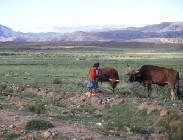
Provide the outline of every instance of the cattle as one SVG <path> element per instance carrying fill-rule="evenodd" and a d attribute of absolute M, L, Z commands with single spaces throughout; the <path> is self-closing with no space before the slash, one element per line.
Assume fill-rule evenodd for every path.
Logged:
<path fill-rule="evenodd" d="M 149 98 L 151 93 L 152 87 L 151 89 L 152 84 L 156 84 L 160 86 L 170 85 L 169 86 L 171 91 L 170 94 L 171 100 L 176 100 L 174 99 L 180 98 L 179 87 L 179 72 L 172 68 L 168 68 L 151 65 L 143 65 L 140 69 L 136 70 L 132 70 L 128 73 L 129 77 L 129 82 L 138 82 L 143 84 L 144 86 L 148 88 L 148 96 Z M 176 87 L 177 85 L 177 89 L 176 91 Z"/>
<path fill-rule="evenodd" d="M 102 67 L 98 69 L 98 81 L 102 83 L 103 82 L 109 82 L 110 85 L 112 89 L 112 90 L 114 94 L 114 90 L 118 83 L 119 83 L 119 79 L 118 72 L 116 69 L 109 67 Z"/>

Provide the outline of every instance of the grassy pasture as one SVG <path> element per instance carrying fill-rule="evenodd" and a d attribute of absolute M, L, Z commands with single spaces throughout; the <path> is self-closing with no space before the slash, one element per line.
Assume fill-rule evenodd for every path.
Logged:
<path fill-rule="evenodd" d="M 134 86 L 126 83 L 127 79 L 126 75 L 128 71 L 127 64 L 132 68 L 138 69 L 145 64 L 149 64 L 168 67 L 172 67 L 176 69 L 180 72 L 180 75 L 183 75 L 183 50 L 177 51 L 170 51 L 165 49 L 164 51 L 156 49 L 143 49 L 130 48 L 101 47 L 91 46 L 64 46 L 56 45 L 61 49 L 56 50 L 47 48 L 48 45 L 44 43 L 42 44 L 36 44 L 38 45 L 37 49 L 29 50 L 24 49 L 25 46 L 32 48 L 30 44 L 15 44 L 15 45 L 13 50 L 8 50 L 8 46 L 6 43 L 7 49 L 0 52 L 0 81 L 5 83 L 14 84 L 27 84 L 35 87 L 39 87 L 52 89 L 65 92 L 83 92 L 87 91 L 86 86 L 88 75 L 88 69 L 97 61 L 101 63 L 100 67 L 107 66 L 114 67 L 119 71 L 120 79 L 120 83 L 117 88 L 117 92 L 122 92 L 131 90 L 133 91 Z M 106 83 L 102 84 L 100 89 L 105 91 L 106 90 L 108 91 L 109 86 Z M 61 84 L 53 84 L 53 80 L 57 79 L 61 81 Z M 181 90 L 183 85 L 180 80 Z M 23 48 L 16 51 L 15 52 L 16 48 Z M 13 46 L 11 43 L 11 49 Z M 3 46 L 1 43 L 1 47 Z"/>
<path fill-rule="evenodd" d="M 90 129 L 100 131 L 107 135 L 114 135 L 118 138 L 123 139 L 130 139 L 136 137 L 137 134 L 144 135 L 151 133 L 155 133 L 157 131 L 164 136 L 161 138 L 159 135 L 159 139 L 164 139 L 168 138 L 173 140 L 174 138 L 179 139 L 183 138 L 183 132 L 182 117 L 176 114 L 175 112 L 183 107 L 182 102 L 178 101 L 173 102 L 169 101 L 169 88 L 167 86 L 162 89 L 154 84 L 152 96 L 154 100 L 148 102 L 150 105 L 157 101 L 159 106 L 160 105 L 169 110 L 169 115 L 164 117 L 160 117 L 160 110 L 154 110 L 148 114 L 148 109 L 137 110 L 137 106 L 144 102 L 146 99 L 146 91 L 139 83 L 127 83 L 128 77 L 127 78 L 128 69 L 127 64 L 132 68 L 137 69 L 146 64 L 149 64 L 168 67 L 172 67 L 179 71 L 181 76 L 180 83 L 180 90 L 183 95 L 183 50 L 176 51 L 176 50 L 171 51 L 167 50 L 136 48 L 113 47 L 87 46 L 69 46 L 54 45 L 54 48 L 58 47 L 60 49 L 50 49 L 46 46 L 52 46 L 45 43 L 33 44 L 38 47 L 31 50 L 31 43 L 21 43 L 15 44 L 14 49 L 12 42 L 10 48 L 6 42 L 5 46 L 0 43 L 0 48 L 4 48 L 0 52 L 0 91 L 7 92 L 2 89 L 6 89 L 5 84 L 15 84 L 22 85 L 24 84 L 39 88 L 50 89 L 58 92 L 62 98 L 66 98 L 67 93 L 76 95 L 87 91 L 86 85 L 88 78 L 88 70 L 95 62 L 99 61 L 101 67 L 109 66 L 117 69 L 120 77 L 120 82 L 115 91 L 115 95 L 113 95 L 107 83 L 100 84 L 99 92 L 99 96 L 109 97 L 117 99 L 120 97 L 125 99 L 125 103 L 121 105 L 113 105 L 115 106 L 106 105 L 102 110 L 97 111 L 91 104 L 87 103 L 79 107 L 68 105 L 58 101 L 57 96 L 52 99 L 42 97 L 29 93 L 19 94 L 17 98 L 28 104 L 27 111 L 33 111 L 36 113 L 45 114 L 48 116 L 54 116 L 56 119 L 73 123 L 81 123 L 86 125 Z M 7 104 L 6 108 L 10 108 L 13 110 L 18 110 L 20 106 Z M 6 104 L 5 98 L 2 94 L 0 97 L 0 102 Z M 95 126 L 97 122 L 101 122 L 102 126 Z M 54 83 L 54 81 L 59 81 L 59 84 Z M 25 49 L 28 45 L 29 49 Z M 19 50 L 15 50 L 17 46 Z M 130 133 L 126 133 L 130 129 Z"/>

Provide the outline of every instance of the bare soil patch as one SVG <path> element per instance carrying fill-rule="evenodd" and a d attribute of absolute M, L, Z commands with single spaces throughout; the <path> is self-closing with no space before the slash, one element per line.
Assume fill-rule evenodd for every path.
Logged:
<path fill-rule="evenodd" d="M 105 135 L 98 132 L 93 131 L 86 128 L 83 125 L 74 123 L 73 124 L 71 123 L 62 122 L 54 119 L 50 117 L 41 116 L 37 115 L 28 115 L 8 110 L 4 109 L 1 109 L 0 112 L 0 123 L 1 127 L 7 128 L 13 131 L 23 131 L 21 132 L 25 134 L 18 139 L 25 140 L 33 140 L 31 139 L 38 140 L 43 140 L 48 139 L 50 138 L 45 138 L 44 135 L 45 133 L 50 132 L 48 133 L 60 134 L 69 139 L 73 139 L 82 140 L 93 138 L 91 139 L 104 139 L 108 140 L 112 138 L 117 140 L 118 139 L 110 136 L 105 136 Z M 41 131 L 35 131 L 30 133 L 26 133 L 24 130 L 25 125 L 29 120 L 33 120 L 31 119 L 46 119 L 50 121 L 54 126 L 54 127 L 47 130 Z M 0 138 L 1 139 L 3 139 L 1 133 Z"/>

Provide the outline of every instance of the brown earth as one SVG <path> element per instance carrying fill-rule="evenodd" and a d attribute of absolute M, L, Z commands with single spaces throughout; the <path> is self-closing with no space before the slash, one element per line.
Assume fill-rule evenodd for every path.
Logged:
<path fill-rule="evenodd" d="M 27 104 L 18 97 L 12 97 L 8 95 L 4 95 L 6 96 L 6 101 L 11 104 L 15 104 L 20 106 L 20 111 L 14 111 L 6 108 L 4 104 L 0 102 L 0 128 L 6 128 L 12 131 L 17 131 L 22 132 L 20 137 L 16 140 L 49 140 L 53 139 L 56 135 L 60 135 L 70 140 L 84 140 L 88 139 L 99 140 L 117 140 L 120 138 L 115 137 L 115 135 L 108 133 L 91 129 L 81 124 L 61 121 L 49 116 L 43 115 L 37 115 L 37 114 L 21 112 L 22 108 L 26 107 Z M 147 98 L 143 100 L 142 99 L 140 103 L 136 98 L 132 98 L 131 101 L 127 100 L 124 98 L 113 96 L 114 97 L 108 96 L 102 97 L 100 96 L 88 97 L 86 92 L 86 94 L 77 94 L 73 96 L 66 99 L 60 99 L 63 104 L 68 105 L 74 104 L 78 108 L 82 105 L 89 103 L 97 110 L 100 112 L 106 104 L 110 105 L 110 106 L 123 104 L 127 102 L 132 102 L 137 108 L 137 110 L 147 109 L 148 114 L 155 110 L 160 110 L 160 117 L 163 117 L 169 114 L 169 110 L 163 106 L 158 104 L 158 100 L 154 99 L 152 104 L 148 104 Z M 24 130 L 26 123 L 33 119 L 44 119 L 50 121 L 55 127 L 42 131 L 27 132 Z M 43 90 L 44 89 L 29 88 L 31 87 L 26 88 L 21 86 L 17 86 L 13 85 L 13 92 L 18 91 L 23 91 L 30 92 L 37 95 L 42 96 L 48 97 L 53 96 L 57 97 L 53 91 Z M 157 138 L 165 139 L 168 137 L 163 135 L 157 130 L 157 133 L 154 133 L 150 136 L 156 139 Z M 132 135 L 132 139 L 137 140 L 142 140 L 145 136 L 141 136 L 137 134 Z M 180 123 L 180 121 L 176 121 L 171 124 L 172 128 Z M 183 109 L 177 110 L 179 116 L 183 116 Z M 126 133 L 131 134 L 130 128 L 126 127 Z M 0 130 L 0 140 L 3 139 L 3 134 Z M 100 124 L 96 124 L 97 127 L 100 127 Z"/>
<path fill-rule="evenodd" d="M 106 136 L 103 134 L 101 134 L 98 132 L 93 131 L 86 128 L 82 125 L 79 124 L 62 122 L 54 119 L 50 117 L 47 117 L 35 115 L 31 116 L 32 115 L 24 115 L 21 113 L 16 112 L 4 109 L 1 109 L 0 112 L 0 126 L 6 128 L 8 128 L 13 131 L 22 131 L 22 133 L 26 133 L 21 137 L 18 139 L 23 140 L 48 140 L 52 138 L 47 138 L 45 135 L 48 133 L 50 133 L 50 135 L 54 134 L 60 134 L 69 139 L 73 139 L 82 140 L 93 138 L 91 139 L 104 139 L 108 140 L 112 139 L 116 140 L 118 139 L 111 136 Z M 54 126 L 54 127 L 44 131 L 35 131 L 31 133 L 28 133 L 24 132 L 24 128 L 26 123 L 30 120 L 32 120 L 33 119 L 45 119 L 50 121 Z M 2 139 L 2 134 L 0 134 L 0 139 Z"/>
<path fill-rule="evenodd" d="M 102 132 L 98 132 L 93 130 L 91 130 L 85 127 L 81 124 L 63 122 L 52 117 L 49 117 L 45 115 L 41 115 L 30 113 L 22 113 L 21 110 L 27 106 L 27 103 L 23 102 L 18 96 L 15 96 L 17 92 L 23 91 L 38 95 L 39 96 L 50 97 L 55 96 L 54 92 L 43 89 L 34 88 L 21 86 L 17 85 L 13 85 L 12 88 L 13 93 L 9 94 L 7 93 L 3 93 L 6 97 L 5 99 L 8 104 L 18 105 L 20 107 L 20 111 L 15 111 L 5 108 L 5 104 L 1 103 L 0 106 L 0 129 L 5 128 L 11 131 L 15 131 L 22 132 L 21 137 L 17 138 L 20 140 L 50 140 L 57 135 L 60 135 L 67 138 L 67 139 L 78 140 L 92 139 L 99 140 L 103 139 L 108 140 L 115 139 L 113 140 L 118 140 L 118 138 L 116 138 L 111 135 L 102 134 Z M 65 105 L 74 104 L 78 107 L 83 104 L 90 102 L 96 108 L 100 110 L 103 106 L 107 100 L 106 101 L 102 101 L 100 97 L 96 97 L 88 98 L 85 94 L 81 94 L 69 98 L 61 100 L 61 102 L 65 104 Z M 54 127 L 47 130 L 30 132 L 28 133 L 24 130 L 26 123 L 33 119 L 44 119 L 50 121 L 54 126 Z M 3 132 L 0 131 L 0 140 L 3 139 Z M 14 95 L 13 97 L 11 96 Z"/>

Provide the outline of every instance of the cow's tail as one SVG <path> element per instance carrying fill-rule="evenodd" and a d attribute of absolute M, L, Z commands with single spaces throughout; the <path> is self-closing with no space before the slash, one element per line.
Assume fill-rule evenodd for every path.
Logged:
<path fill-rule="evenodd" d="M 180 99 L 182 98 L 180 94 L 179 87 L 179 80 L 180 80 L 179 76 L 179 72 L 177 72 L 176 79 L 177 91 L 177 95 L 179 100 Z"/>

